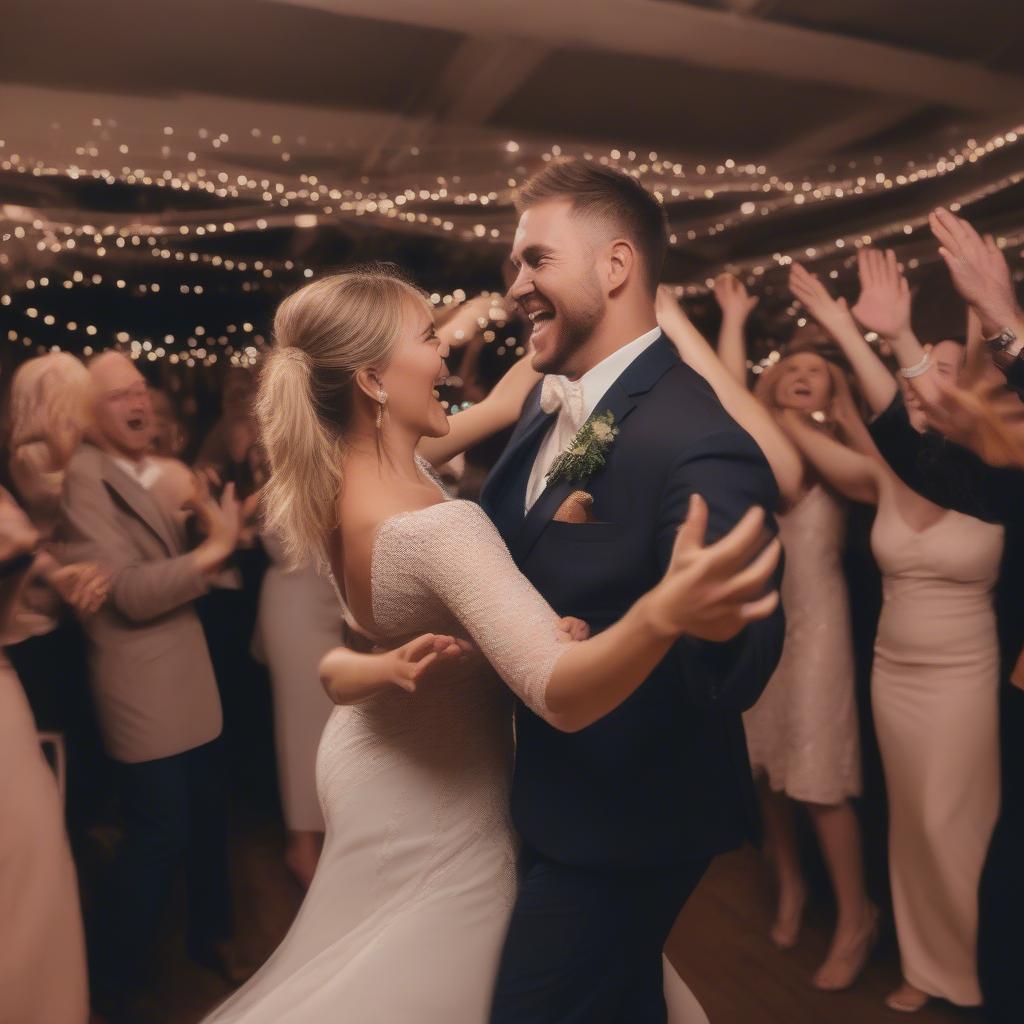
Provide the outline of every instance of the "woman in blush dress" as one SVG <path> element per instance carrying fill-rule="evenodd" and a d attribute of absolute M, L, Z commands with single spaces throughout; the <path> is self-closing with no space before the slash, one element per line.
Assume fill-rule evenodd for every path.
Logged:
<path fill-rule="evenodd" d="M 875 645 L 871 700 L 889 801 L 889 868 L 904 983 L 887 1001 L 891 1009 L 913 1013 L 934 996 L 965 1007 L 981 1004 L 976 958 L 979 879 L 1000 800 L 998 718 L 999 656 L 992 596 L 1003 550 L 1003 528 L 935 505 L 908 489 L 879 457 L 852 403 L 846 402 L 840 419 L 860 451 L 848 450 L 793 413 L 785 418 L 792 437 L 823 475 L 851 498 L 878 505 L 871 544 L 883 576 L 884 602 Z M 793 292 L 843 347 L 872 411 L 883 412 L 896 398 L 897 384 L 863 337 L 856 321 L 890 341 L 903 367 L 924 367 L 925 372 L 955 376 L 962 361 L 962 348 L 952 341 L 941 342 L 927 355 L 910 329 L 910 292 L 892 253 L 860 252 L 861 295 L 851 312 L 802 267 L 793 269 Z"/>
<path fill-rule="evenodd" d="M 436 336 L 429 307 L 416 289 L 382 268 L 322 278 L 285 300 L 275 318 L 275 348 L 261 382 L 259 413 L 272 471 L 265 493 L 268 528 L 281 533 L 291 557 L 328 557 L 351 623 L 386 647 L 401 650 L 411 637 L 431 633 L 421 657 L 438 667 L 432 678 L 412 688 L 407 677 L 384 671 L 333 682 L 336 701 L 318 754 L 317 779 L 327 827 L 323 852 L 306 899 L 288 936 L 258 975 L 207 1019 L 214 1024 L 318 1024 L 326 1019 L 354 1024 L 485 1024 L 515 890 L 515 843 L 507 808 L 513 747 L 510 688 L 557 729 L 578 730 L 600 718 L 633 693 L 682 632 L 711 639 L 736 635 L 745 623 L 771 614 L 779 595 L 764 590 L 780 554 L 777 541 L 762 549 L 763 512 L 752 510 L 721 542 L 703 547 L 707 505 L 695 497 L 666 576 L 622 620 L 593 638 L 569 642 L 560 631 L 560 620 L 517 569 L 495 527 L 476 504 L 447 499 L 416 453 L 418 445 L 436 465 L 514 418 L 534 378 L 526 366 L 483 402 L 449 422 L 433 391 L 444 374 L 445 345 Z M 666 975 L 673 1024 L 706 1021 L 682 983 L 671 970 Z M 467 656 L 458 641 L 433 649 L 433 634 L 473 643 L 480 653 Z"/>
<path fill-rule="evenodd" d="M 724 314 L 717 356 L 665 288 L 659 296 L 659 322 L 687 362 L 705 376 L 731 414 L 759 443 L 778 481 L 783 507 L 777 518 L 786 556 L 781 593 L 786 614 L 786 634 L 781 661 L 758 702 L 743 717 L 752 767 L 761 779 L 766 836 L 778 885 L 777 911 L 770 938 L 780 948 L 789 949 L 798 942 L 806 893 L 794 817 L 794 803 L 808 811 L 832 881 L 837 907 L 837 924 L 828 953 L 812 979 L 816 987 L 833 991 L 851 986 L 863 969 L 875 938 L 878 914 L 865 889 L 860 825 L 850 800 L 861 792 L 859 738 L 851 628 L 845 577 L 841 563 L 846 530 L 846 503 L 808 464 L 777 423 L 786 407 L 829 415 L 840 371 L 812 350 L 788 353 L 760 379 L 755 396 L 748 392 L 744 324 L 755 303 L 737 279 L 725 274 L 716 281 L 715 293 Z"/>

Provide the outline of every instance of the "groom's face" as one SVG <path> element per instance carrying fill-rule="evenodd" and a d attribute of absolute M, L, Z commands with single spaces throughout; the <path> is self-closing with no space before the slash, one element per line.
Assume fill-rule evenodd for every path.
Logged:
<path fill-rule="evenodd" d="M 597 239 L 584 218 L 574 217 L 569 199 L 551 199 L 526 209 L 520 218 L 511 255 L 517 276 L 508 293 L 532 324 L 531 343 L 534 349 L 533 368 L 540 372 L 579 376 L 579 353 L 596 329 L 605 313 L 605 299 L 596 266 Z"/>

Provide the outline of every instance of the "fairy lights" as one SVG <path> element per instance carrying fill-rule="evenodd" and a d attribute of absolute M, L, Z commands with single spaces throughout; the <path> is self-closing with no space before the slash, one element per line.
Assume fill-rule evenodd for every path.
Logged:
<path fill-rule="evenodd" d="M 129 134 L 110 119 L 94 118 L 84 128 L 83 137 L 67 144 L 68 160 L 32 158 L 9 139 L 0 139 L 0 170 L 15 175 L 166 192 L 160 214 L 105 214 L 100 224 L 86 211 L 0 206 L 0 270 L 7 271 L 0 304 L 38 327 L 102 341 L 84 315 L 60 316 L 58 303 L 30 299 L 42 290 L 110 287 L 138 298 L 201 297 L 218 288 L 208 278 L 220 272 L 246 295 L 303 282 L 321 267 L 259 256 L 259 236 L 276 231 L 314 231 L 361 221 L 392 230 L 459 239 L 471 244 L 509 246 L 514 228 L 513 193 L 532 168 L 566 154 L 618 167 L 638 179 L 665 203 L 671 224 L 671 245 L 684 248 L 703 239 L 715 240 L 764 218 L 777 220 L 812 207 L 826 209 L 958 174 L 1024 143 L 1024 124 L 983 139 L 970 138 L 927 161 L 885 167 L 882 156 L 828 165 L 821 173 L 793 179 L 770 173 L 764 164 L 732 159 L 685 163 L 653 150 L 611 147 L 606 151 L 509 139 L 459 154 L 466 166 L 461 174 L 437 174 L 430 164 L 440 154 L 409 147 L 422 171 L 402 182 L 392 175 L 312 173 L 301 166 L 307 139 L 260 127 L 249 128 L 243 145 L 257 167 L 241 168 L 227 132 L 156 123 Z M 926 215 L 882 222 L 725 265 L 752 285 L 798 261 L 819 265 L 832 281 L 854 266 L 857 250 L 865 245 L 896 242 L 914 253 L 904 259 L 910 270 L 936 259 L 933 245 L 915 247 L 915 236 L 926 224 Z M 198 329 L 189 337 L 218 339 L 209 347 L 157 343 L 122 329 L 111 332 L 117 344 L 140 345 L 136 358 L 202 361 L 216 355 L 213 345 L 234 361 L 255 359 L 261 342 L 241 347 L 230 343 L 226 329 Z M 1024 181 L 1023 171 L 961 189 L 950 208 L 965 206 Z M 675 286 L 678 295 L 705 295 L 711 284 L 704 272 Z M 201 249 L 217 239 L 237 238 L 249 254 L 244 257 Z M 170 268 L 197 271 L 192 279 L 167 279 Z M 460 300 L 457 293 L 431 297 L 442 308 Z M 18 343 L 42 344 L 16 330 Z M 60 139 L 73 138 L 74 129 L 64 125 Z M 113 269 L 96 274 L 96 261 Z"/>

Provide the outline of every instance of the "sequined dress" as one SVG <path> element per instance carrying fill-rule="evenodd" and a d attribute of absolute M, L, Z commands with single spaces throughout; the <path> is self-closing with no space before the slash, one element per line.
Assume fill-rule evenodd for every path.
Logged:
<path fill-rule="evenodd" d="M 396 644 L 427 631 L 469 637 L 483 654 L 411 695 L 397 689 L 382 692 L 356 705 L 335 707 L 324 731 L 317 758 L 318 791 L 326 825 L 325 845 L 312 885 L 286 938 L 258 974 L 205 1021 L 213 1024 L 486 1024 L 500 955 L 515 894 L 515 841 L 508 808 L 513 748 L 512 690 L 541 715 L 546 711 L 543 694 L 555 664 L 567 648 L 558 630 L 558 617 L 515 566 L 497 530 L 478 505 L 452 500 L 387 519 L 379 528 L 373 548 L 371 582 L 373 618 L 381 641 Z M 668 970 L 665 983 L 672 1024 L 705 1024 L 707 1019 L 676 972 Z"/>
<path fill-rule="evenodd" d="M 557 632 L 557 617 L 515 568 L 495 528 L 476 504 L 452 500 L 389 519 L 380 526 L 374 546 L 372 576 L 373 615 L 380 638 L 397 644 L 426 631 L 470 636 L 491 664 L 478 659 L 411 695 L 396 688 L 331 712 L 317 757 L 318 792 L 326 824 L 325 847 L 310 890 L 288 935 L 258 975 L 214 1014 L 211 1021 L 377 1024 L 483 1024 L 487 1018 L 498 959 L 515 890 L 514 841 L 507 808 L 512 752 L 512 699 L 502 680 L 536 707 L 554 664 L 566 649 Z"/>
<path fill-rule="evenodd" d="M 832 805 L 861 792 L 858 720 L 855 696 L 855 674 L 847 588 L 841 562 L 846 526 L 846 506 L 821 485 L 814 486 L 778 522 L 786 559 L 781 594 L 786 613 L 786 632 L 781 660 L 758 702 L 743 716 L 751 763 L 755 771 L 766 773 L 770 787 L 797 800 Z"/>

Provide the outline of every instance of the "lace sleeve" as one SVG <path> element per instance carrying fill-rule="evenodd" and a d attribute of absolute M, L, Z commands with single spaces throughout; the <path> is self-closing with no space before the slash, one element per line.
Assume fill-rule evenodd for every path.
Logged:
<path fill-rule="evenodd" d="M 540 717 L 549 717 L 544 694 L 555 664 L 569 646 L 558 631 L 559 617 L 517 568 L 501 537 L 482 509 L 469 501 L 446 501 L 411 514 L 397 516 L 381 524 L 374 551 L 374 590 L 392 587 L 410 594 L 421 588 L 445 605 L 508 686 Z"/>

